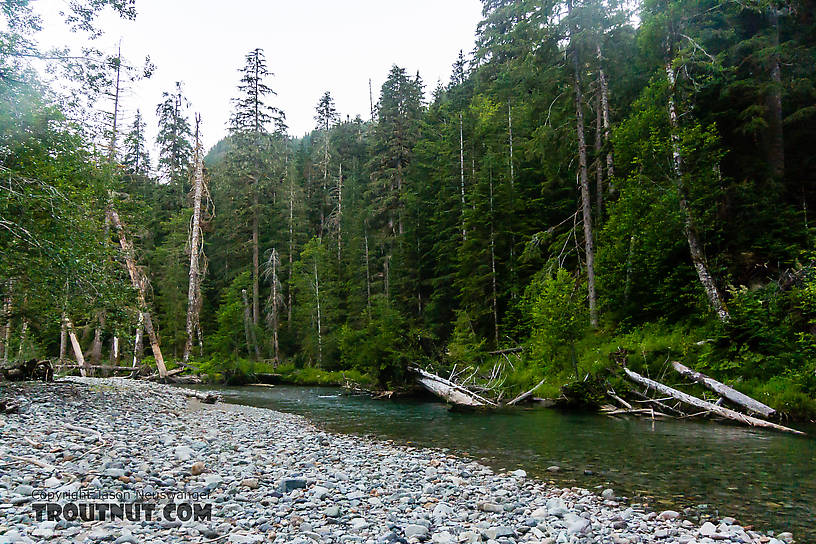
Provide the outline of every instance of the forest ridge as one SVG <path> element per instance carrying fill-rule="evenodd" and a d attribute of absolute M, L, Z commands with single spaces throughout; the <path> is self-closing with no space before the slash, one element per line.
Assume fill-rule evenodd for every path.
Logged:
<path fill-rule="evenodd" d="M 810 3 L 796 0 L 703 1 L 645 0 L 638 2 L 485 0 L 473 50 L 453 59 L 450 80 L 433 87 L 396 65 L 372 101 L 369 119 L 339 113 L 328 90 L 315 107 L 315 130 L 300 139 L 288 135 L 284 105 L 275 102 L 274 56 L 256 48 L 239 60 L 228 135 L 205 155 L 199 135 L 202 125 L 189 107 L 181 81 L 158 103 L 158 157 L 151 157 L 140 112 L 130 126 L 121 126 L 125 85 L 137 85 L 153 68 L 90 48 L 82 59 L 39 50 L 32 37 L 40 25 L 27 0 L 3 4 L 7 27 L 0 35 L 0 165 L 0 289 L 3 303 L 0 336 L 2 361 L 49 358 L 100 365 L 103 359 L 170 368 L 188 364 L 216 379 L 239 380 L 270 371 L 317 380 L 355 379 L 383 389 L 405 384 L 412 366 L 488 369 L 507 364 L 502 387 L 514 395 L 544 380 L 536 394 L 551 397 L 579 387 L 585 401 L 618 379 L 619 364 L 658 376 L 672 359 L 716 377 L 792 416 L 812 418 L 816 411 L 816 284 L 811 213 L 814 200 L 813 118 L 816 113 L 816 22 Z M 132 1 L 74 2 L 65 20 L 79 35 L 96 36 L 99 10 L 114 9 L 124 18 L 136 17 Z M 29 59 L 46 60 L 81 92 L 60 92 L 41 83 Z M 506 349 L 522 354 L 510 361 Z"/>

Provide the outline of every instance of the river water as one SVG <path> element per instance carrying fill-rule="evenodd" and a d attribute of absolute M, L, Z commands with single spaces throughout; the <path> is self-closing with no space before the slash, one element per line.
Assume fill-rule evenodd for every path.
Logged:
<path fill-rule="evenodd" d="M 429 399 L 374 400 L 365 396 L 348 396 L 338 388 L 278 386 L 270 387 L 216 387 L 226 402 L 269 408 L 303 415 L 328 431 L 365 435 L 407 444 L 446 449 L 477 459 L 498 469 L 524 468 L 529 474 L 565 486 L 575 485 L 592 489 L 611 487 L 618 493 L 657 510 L 691 508 L 703 515 L 734 516 L 742 525 L 754 525 L 758 530 L 792 531 L 799 542 L 816 542 L 816 428 L 803 429 L 812 437 L 804 438 L 734 426 L 704 422 L 616 419 L 592 413 L 565 412 L 552 409 L 520 409 L 491 413 L 449 411 L 445 405 Z M 558 473 L 547 471 L 553 464 L 562 469 Z"/>

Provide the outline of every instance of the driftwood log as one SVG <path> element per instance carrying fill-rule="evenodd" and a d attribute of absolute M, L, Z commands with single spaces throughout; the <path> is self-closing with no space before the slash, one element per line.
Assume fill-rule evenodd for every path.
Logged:
<path fill-rule="evenodd" d="M 418 368 L 412 369 L 419 374 L 418 382 L 429 391 L 450 403 L 461 406 L 476 407 L 488 406 L 497 407 L 496 403 L 489 400 L 461 386 L 441 377 Z"/>
<path fill-rule="evenodd" d="M 774 409 L 702 373 L 695 371 L 676 361 L 673 361 L 672 366 L 679 374 L 700 384 L 715 392 L 727 400 L 746 409 L 749 413 L 759 414 L 765 417 L 770 417 L 776 413 Z"/>
<path fill-rule="evenodd" d="M 519 403 L 524 401 L 531 397 L 535 390 L 545 383 L 546 379 L 542 379 L 536 386 L 529 390 L 519 395 L 507 403 L 507 406 L 512 406 Z"/>
<path fill-rule="evenodd" d="M 628 378 L 635 382 L 678 400 L 684 403 L 698 408 L 705 411 L 751 426 L 774 429 L 780 431 L 801 435 L 806 434 L 800 431 L 740 413 L 730 409 L 708 402 L 665 385 L 645 377 L 627 368 L 623 369 Z"/>
<path fill-rule="evenodd" d="M 53 381 L 54 368 L 50 360 L 39 360 L 33 359 L 28 361 L 11 362 L 0 368 L 0 379 L 12 381 L 25 381 L 32 380 L 49 382 Z"/>
<path fill-rule="evenodd" d="M 209 404 L 213 404 L 219 400 L 221 396 L 217 393 L 212 391 L 197 391 L 185 389 L 183 390 L 183 394 L 188 397 L 195 398 L 204 403 Z"/>

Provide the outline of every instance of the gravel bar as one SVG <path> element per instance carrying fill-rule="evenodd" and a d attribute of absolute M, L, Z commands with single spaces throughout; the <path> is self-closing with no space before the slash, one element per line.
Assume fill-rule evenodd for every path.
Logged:
<path fill-rule="evenodd" d="M 691 544 L 740 543 L 789 544 L 794 541 L 790 532 L 771 536 L 741 526 L 732 518 L 696 525 L 675 511 L 654 512 L 623 502 L 609 489 L 600 495 L 581 488 L 564 489 L 527 477 L 523 470 L 498 474 L 482 464 L 438 450 L 397 445 L 373 439 L 324 432 L 302 417 L 266 409 L 226 404 L 206 405 L 170 386 L 125 379 L 71 378 L 53 383 L 0 383 L 0 398 L 19 402 L 19 413 L 0 414 L 0 543 L 161 543 L 178 542 L 342 544 L 372 543 L 493 544 L 536 543 L 668 543 Z M 104 512 L 103 505 L 122 506 L 126 515 L 111 519 L 114 510 Z"/>

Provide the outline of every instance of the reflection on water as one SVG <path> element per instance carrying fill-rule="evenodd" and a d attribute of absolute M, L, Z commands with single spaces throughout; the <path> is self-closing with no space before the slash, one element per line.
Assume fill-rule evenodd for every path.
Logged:
<path fill-rule="evenodd" d="M 710 504 L 709 513 L 735 516 L 742 524 L 754 524 L 759 529 L 791 530 L 800 542 L 816 541 L 816 440 L 733 426 L 687 421 L 654 422 L 635 419 L 614 419 L 596 414 L 537 409 L 487 413 L 451 412 L 441 403 L 418 400 L 381 401 L 362 396 L 346 396 L 337 388 L 277 386 L 273 387 L 218 388 L 227 402 L 264 407 L 305 415 L 318 425 L 333 432 L 361 434 L 429 447 L 448 448 L 499 468 L 524 468 L 528 473 L 564 485 L 613 487 L 617 493 L 638 496 L 656 509 Z M 563 471 L 554 474 L 545 470 L 555 464 Z"/>

